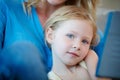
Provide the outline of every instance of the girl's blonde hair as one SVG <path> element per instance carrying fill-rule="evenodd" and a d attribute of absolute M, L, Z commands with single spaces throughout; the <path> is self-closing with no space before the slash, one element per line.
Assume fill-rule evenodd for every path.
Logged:
<path fill-rule="evenodd" d="M 98 38 L 96 32 L 97 32 L 97 28 L 94 20 L 90 13 L 85 9 L 84 8 L 80 8 L 76 6 L 64 6 L 62 7 L 57 10 L 50 16 L 46 22 L 46 23 L 44 27 L 45 29 L 45 33 L 47 29 L 50 28 L 54 30 L 58 28 L 59 26 L 58 25 L 63 21 L 69 20 L 73 19 L 84 20 L 90 23 L 90 24 L 93 28 L 93 38 L 91 44 L 91 46 L 95 46 L 97 44 Z M 48 45 L 50 46 L 49 43 Z"/>
<path fill-rule="evenodd" d="M 98 0 L 67 0 L 65 3 L 65 5 L 74 5 L 78 7 L 82 7 L 89 11 L 95 20 L 96 18 L 96 6 L 98 2 Z M 31 5 L 32 6 L 38 7 L 36 6 L 40 3 L 42 3 L 44 6 L 46 2 L 46 0 L 28 0 L 28 1 L 25 5 L 25 6 L 29 13 L 31 9 Z"/>

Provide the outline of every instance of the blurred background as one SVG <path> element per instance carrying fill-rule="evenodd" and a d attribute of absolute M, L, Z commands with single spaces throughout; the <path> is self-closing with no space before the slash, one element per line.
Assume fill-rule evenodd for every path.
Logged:
<path fill-rule="evenodd" d="M 108 13 L 111 11 L 120 11 L 120 0 L 99 0 L 99 3 L 97 7 L 97 25 L 104 33 L 104 29 L 106 25 L 107 17 Z"/>

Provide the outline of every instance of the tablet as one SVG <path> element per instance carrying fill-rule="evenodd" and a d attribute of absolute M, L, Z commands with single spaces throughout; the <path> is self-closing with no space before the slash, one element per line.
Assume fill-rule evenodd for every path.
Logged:
<path fill-rule="evenodd" d="M 108 18 L 104 34 L 104 43 L 103 48 L 101 52 L 102 52 L 100 57 L 98 63 L 96 71 L 96 76 L 101 77 L 106 77 L 111 78 L 120 79 L 120 11 L 113 11 L 115 12 L 111 12 L 108 14 Z"/>

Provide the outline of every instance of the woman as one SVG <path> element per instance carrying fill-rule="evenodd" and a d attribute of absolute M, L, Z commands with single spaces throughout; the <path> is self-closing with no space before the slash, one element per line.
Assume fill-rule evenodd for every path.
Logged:
<path fill-rule="evenodd" d="M 90 11 L 94 18 L 95 20 L 95 15 L 96 2 L 98 1 L 94 0 L 30 0 L 26 1 L 18 0 L 0 0 L 0 22 L 0 52 L 2 55 L 3 62 L 1 63 L 6 63 L 3 65 L 9 67 L 7 66 L 17 67 L 11 64 L 8 65 L 8 64 L 11 59 L 9 60 L 8 61 L 4 53 L 11 55 L 12 57 L 7 56 L 12 59 L 18 56 L 13 54 L 15 53 L 15 54 L 19 53 L 24 54 L 30 53 L 31 55 L 38 54 L 40 55 L 40 58 L 45 66 L 47 72 L 51 69 L 52 63 L 52 59 L 51 52 L 46 45 L 44 41 L 44 32 L 43 34 L 44 23 L 49 16 L 57 9 L 62 6 L 67 5 L 74 5 L 78 6 L 83 7 Z M 39 60 L 39 58 L 34 56 L 33 55 L 32 60 L 36 59 L 37 60 Z M 29 60 L 32 58 L 26 57 L 25 59 L 28 60 Z M 24 62 L 24 59 L 22 59 L 20 59 L 21 63 Z M 18 55 L 22 58 L 22 56 L 24 57 L 24 55 L 20 55 Z M 38 70 L 37 74 L 40 74 L 39 70 Z M 14 73 L 10 72 L 10 74 L 14 75 Z M 17 63 L 13 61 L 14 64 L 17 64 L 18 62 Z M 41 65 L 38 64 L 37 68 L 36 69 Z M 32 72 L 31 75 L 36 73 Z M 30 65 L 32 65 L 31 63 L 27 63 Z M 27 71 L 31 71 L 32 68 Z M 32 48 L 35 50 L 34 52 L 32 49 Z M 23 66 L 23 70 L 24 72 L 24 68 Z M 31 48 L 28 47 L 31 46 Z M 26 65 L 28 65 L 27 64 L 23 64 Z M 12 51 L 11 53 L 9 52 Z M 23 47 L 24 45 L 24 49 Z M 35 62 L 37 61 L 33 61 Z M 15 67 L 14 69 L 16 69 Z M 18 49 L 15 49 L 16 48 Z M 17 51 L 14 51 L 15 50 Z M 36 52 L 38 53 L 35 53 Z M 7 62 L 4 62 L 5 61 Z M 9 69 L 8 70 L 9 72 Z"/>

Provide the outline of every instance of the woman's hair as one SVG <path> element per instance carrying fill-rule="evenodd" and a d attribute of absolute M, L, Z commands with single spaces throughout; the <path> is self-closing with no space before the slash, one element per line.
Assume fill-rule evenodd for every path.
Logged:
<path fill-rule="evenodd" d="M 72 19 L 77 20 L 75 19 L 80 20 L 84 20 L 88 22 L 89 22 L 89 23 L 93 29 L 93 38 L 91 42 L 91 46 L 95 46 L 97 43 L 98 39 L 98 35 L 96 34 L 97 30 L 97 28 L 94 20 L 90 13 L 85 9 L 84 8 L 80 8 L 76 6 L 64 6 L 62 7 L 57 10 L 50 16 L 46 22 L 45 27 L 44 25 L 45 31 L 45 33 L 47 29 L 50 28 L 54 30 L 56 30 L 59 26 L 60 23 L 67 20 L 74 20 Z M 50 46 L 49 43 L 48 45 Z"/>
<path fill-rule="evenodd" d="M 65 3 L 65 5 L 76 5 L 78 7 L 82 7 L 88 10 L 92 15 L 95 20 L 96 18 L 96 6 L 98 2 L 98 0 L 67 0 Z M 33 6 L 37 6 L 39 3 L 43 3 L 41 4 L 45 5 L 44 2 L 45 4 L 46 0 L 28 0 L 28 1 L 25 5 L 26 9 L 28 9 L 28 12 L 31 8 L 29 7 Z"/>
<path fill-rule="evenodd" d="M 98 2 L 98 0 L 67 0 L 65 4 L 68 5 L 76 5 L 78 7 L 82 7 L 89 11 L 92 15 L 95 20 L 96 20 L 96 6 Z"/>

